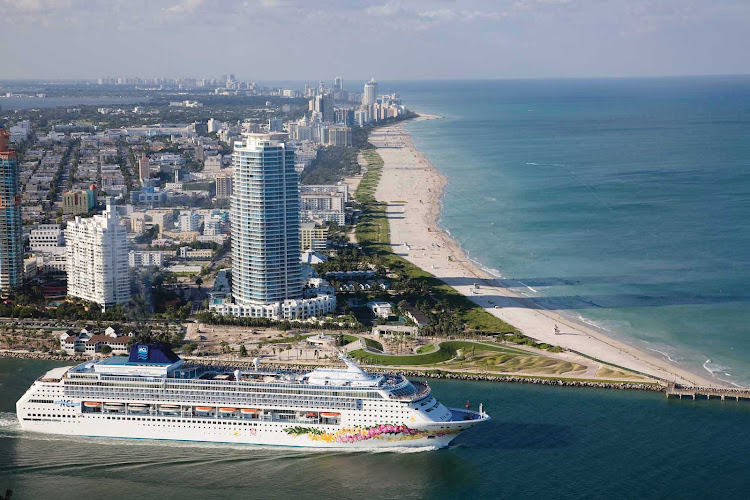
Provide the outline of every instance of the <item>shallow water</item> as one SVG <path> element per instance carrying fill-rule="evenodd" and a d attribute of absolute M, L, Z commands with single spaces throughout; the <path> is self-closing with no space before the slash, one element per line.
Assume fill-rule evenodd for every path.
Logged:
<path fill-rule="evenodd" d="M 695 372 L 746 385 L 750 383 L 750 295 L 746 289 L 750 276 L 750 167 L 750 77 L 543 81 L 393 82 L 389 86 L 400 92 L 406 105 L 425 112 L 443 115 L 444 119 L 408 123 L 415 145 L 448 177 L 441 222 L 476 262 L 502 276 L 508 286 L 546 307 L 596 326 L 625 341 L 683 365 Z"/>

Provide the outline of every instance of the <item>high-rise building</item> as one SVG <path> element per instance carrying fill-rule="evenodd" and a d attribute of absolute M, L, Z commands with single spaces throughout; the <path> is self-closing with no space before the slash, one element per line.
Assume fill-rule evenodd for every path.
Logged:
<path fill-rule="evenodd" d="M 246 134 L 241 142 L 235 143 L 233 158 L 234 185 L 231 201 L 232 270 L 232 294 L 236 304 L 249 306 L 267 304 L 301 297 L 302 286 L 300 254 L 299 215 L 300 206 L 299 175 L 294 168 L 294 150 L 285 143 L 286 134 L 271 133 L 267 134 Z"/>
<path fill-rule="evenodd" d="M 105 308 L 130 301 L 130 285 L 128 265 L 128 253 L 125 227 L 121 225 L 114 204 L 114 200 L 110 198 L 104 213 L 90 218 L 77 217 L 67 225 L 65 232 L 68 288 L 68 295 L 78 297 L 98 304 Z"/>
<path fill-rule="evenodd" d="M 139 161 L 139 176 L 142 184 L 145 184 L 149 180 L 150 176 L 150 167 L 148 157 L 144 151 Z"/>
<path fill-rule="evenodd" d="M 335 120 L 334 101 L 332 94 L 323 94 L 316 96 L 314 103 L 314 112 L 319 114 L 322 122 L 332 122 Z"/>
<path fill-rule="evenodd" d="M 336 76 L 334 80 L 333 90 L 343 90 L 343 81 L 342 77 L 338 76 Z"/>
<path fill-rule="evenodd" d="M 377 81 L 373 77 L 369 82 L 365 84 L 363 96 L 362 100 L 362 104 L 368 106 L 376 103 L 377 99 L 378 91 L 378 85 Z"/>
<path fill-rule="evenodd" d="M 232 250 L 232 301 L 212 302 L 209 307 L 220 314 L 231 314 L 236 316 L 299 319 L 321 316 L 334 310 L 336 305 L 335 295 L 331 293 L 311 294 L 309 289 L 303 299 L 300 236 L 300 207 L 299 176 L 295 169 L 295 151 L 286 144 L 286 133 L 244 134 L 244 139 L 235 143 L 233 154 L 233 190 L 230 213 Z"/>
<path fill-rule="evenodd" d="M 17 288 L 22 284 L 24 274 L 21 205 L 20 185 L 17 156 L 16 151 L 7 147 L 10 135 L 0 124 L 0 291 L 4 292 Z"/>
<path fill-rule="evenodd" d="M 233 179 L 231 175 L 221 175 L 216 177 L 216 197 L 219 199 L 225 199 L 231 197 L 233 190 Z"/>

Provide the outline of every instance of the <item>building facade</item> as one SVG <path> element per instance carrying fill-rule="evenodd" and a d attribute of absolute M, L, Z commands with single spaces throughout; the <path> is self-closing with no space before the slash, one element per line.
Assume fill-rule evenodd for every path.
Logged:
<path fill-rule="evenodd" d="M 231 198 L 232 278 L 232 302 L 226 301 L 210 306 L 221 314 L 279 319 L 303 319 L 328 313 L 335 309 L 335 296 L 328 295 L 307 299 L 302 298 L 303 281 L 300 258 L 301 253 L 299 215 L 300 207 L 299 176 L 294 167 L 294 151 L 286 142 L 287 134 L 279 133 L 245 134 L 243 140 L 236 143 L 233 154 L 234 191 Z"/>
<path fill-rule="evenodd" d="M 130 287 L 126 230 L 120 223 L 112 199 L 108 199 L 105 213 L 89 218 L 76 217 L 74 221 L 69 222 L 65 231 L 67 267 L 68 295 L 81 298 L 99 304 L 105 309 L 114 305 L 128 302 L 130 298 Z"/>
<path fill-rule="evenodd" d="M 294 169 L 294 151 L 285 142 L 286 134 L 247 134 L 242 142 L 236 143 L 233 155 L 234 190 L 231 200 L 231 221 L 233 276 L 233 298 L 238 305 L 266 304 L 301 297 L 302 283 L 300 261 L 299 212 L 300 208 L 299 175 Z"/>
<path fill-rule="evenodd" d="M 216 177 L 216 197 L 219 199 L 223 199 L 230 198 L 233 192 L 233 179 L 231 175 L 221 175 Z"/>
<path fill-rule="evenodd" d="M 377 100 L 378 89 L 378 85 L 377 81 L 372 77 L 371 80 L 365 84 L 362 102 L 363 105 L 367 106 L 375 104 Z"/>
<path fill-rule="evenodd" d="M 5 292 L 19 287 L 23 281 L 24 272 L 20 186 L 17 156 L 16 151 L 7 147 L 10 134 L 0 125 L 0 291 Z"/>

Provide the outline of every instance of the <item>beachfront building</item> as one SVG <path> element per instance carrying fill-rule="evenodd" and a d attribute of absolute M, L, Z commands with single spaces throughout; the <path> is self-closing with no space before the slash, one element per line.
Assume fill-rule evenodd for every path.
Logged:
<path fill-rule="evenodd" d="M 20 184 L 16 151 L 7 147 L 10 135 L 0 124 L 0 291 L 4 293 L 18 287 L 22 284 L 24 275 Z"/>
<path fill-rule="evenodd" d="M 300 215 L 299 175 L 294 168 L 294 150 L 286 143 L 287 133 L 248 133 L 235 144 L 233 155 L 233 174 L 234 182 L 230 213 L 232 248 L 232 302 L 213 303 L 211 308 L 221 314 L 278 319 L 302 319 L 327 313 L 335 309 L 335 295 L 323 295 L 308 299 L 302 299 L 303 283 L 300 258 Z"/>
<path fill-rule="evenodd" d="M 107 202 L 107 207 L 104 213 L 90 218 L 77 217 L 67 225 L 65 232 L 67 268 L 68 295 L 81 298 L 101 305 L 103 310 L 116 304 L 127 303 L 130 299 L 130 287 L 126 230 L 121 224 L 114 205 L 114 201 L 111 197 Z"/>
<path fill-rule="evenodd" d="M 364 85 L 364 91 L 363 95 L 362 104 L 366 106 L 372 105 L 376 103 L 378 92 L 378 83 L 374 78 L 370 78 L 372 79 Z"/>

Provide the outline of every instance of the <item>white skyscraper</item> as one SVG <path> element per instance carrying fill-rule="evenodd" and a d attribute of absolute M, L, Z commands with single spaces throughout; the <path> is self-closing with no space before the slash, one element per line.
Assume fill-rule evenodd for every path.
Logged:
<path fill-rule="evenodd" d="M 67 225 L 65 232 L 68 288 L 68 295 L 78 297 L 99 304 L 105 309 L 116 304 L 125 303 L 130 300 L 130 287 L 128 263 L 128 252 L 125 228 L 120 223 L 112 199 L 108 199 L 106 211 L 101 215 L 96 215 L 90 218 L 77 217 Z"/>
<path fill-rule="evenodd" d="M 243 316 L 298 319 L 325 314 L 335 308 L 335 296 L 327 295 L 310 299 L 302 299 L 303 280 L 301 271 L 299 174 L 295 170 L 295 151 L 286 144 L 286 133 L 244 134 L 243 140 L 235 143 L 233 154 L 233 189 L 230 212 L 232 248 L 232 295 L 234 303 L 211 307 L 221 313 Z"/>
<path fill-rule="evenodd" d="M 377 100 L 378 90 L 378 85 L 377 81 L 373 77 L 369 82 L 365 84 L 362 102 L 363 105 L 370 105 L 375 104 Z"/>
<path fill-rule="evenodd" d="M 302 297 L 302 285 L 300 255 L 299 212 L 300 208 L 299 175 L 294 168 L 294 150 L 285 144 L 286 134 L 271 133 L 267 134 L 246 134 L 242 143 L 235 143 L 233 155 L 234 183 L 231 205 L 232 263 L 232 292 L 236 303 L 245 305 L 264 304 Z"/>

